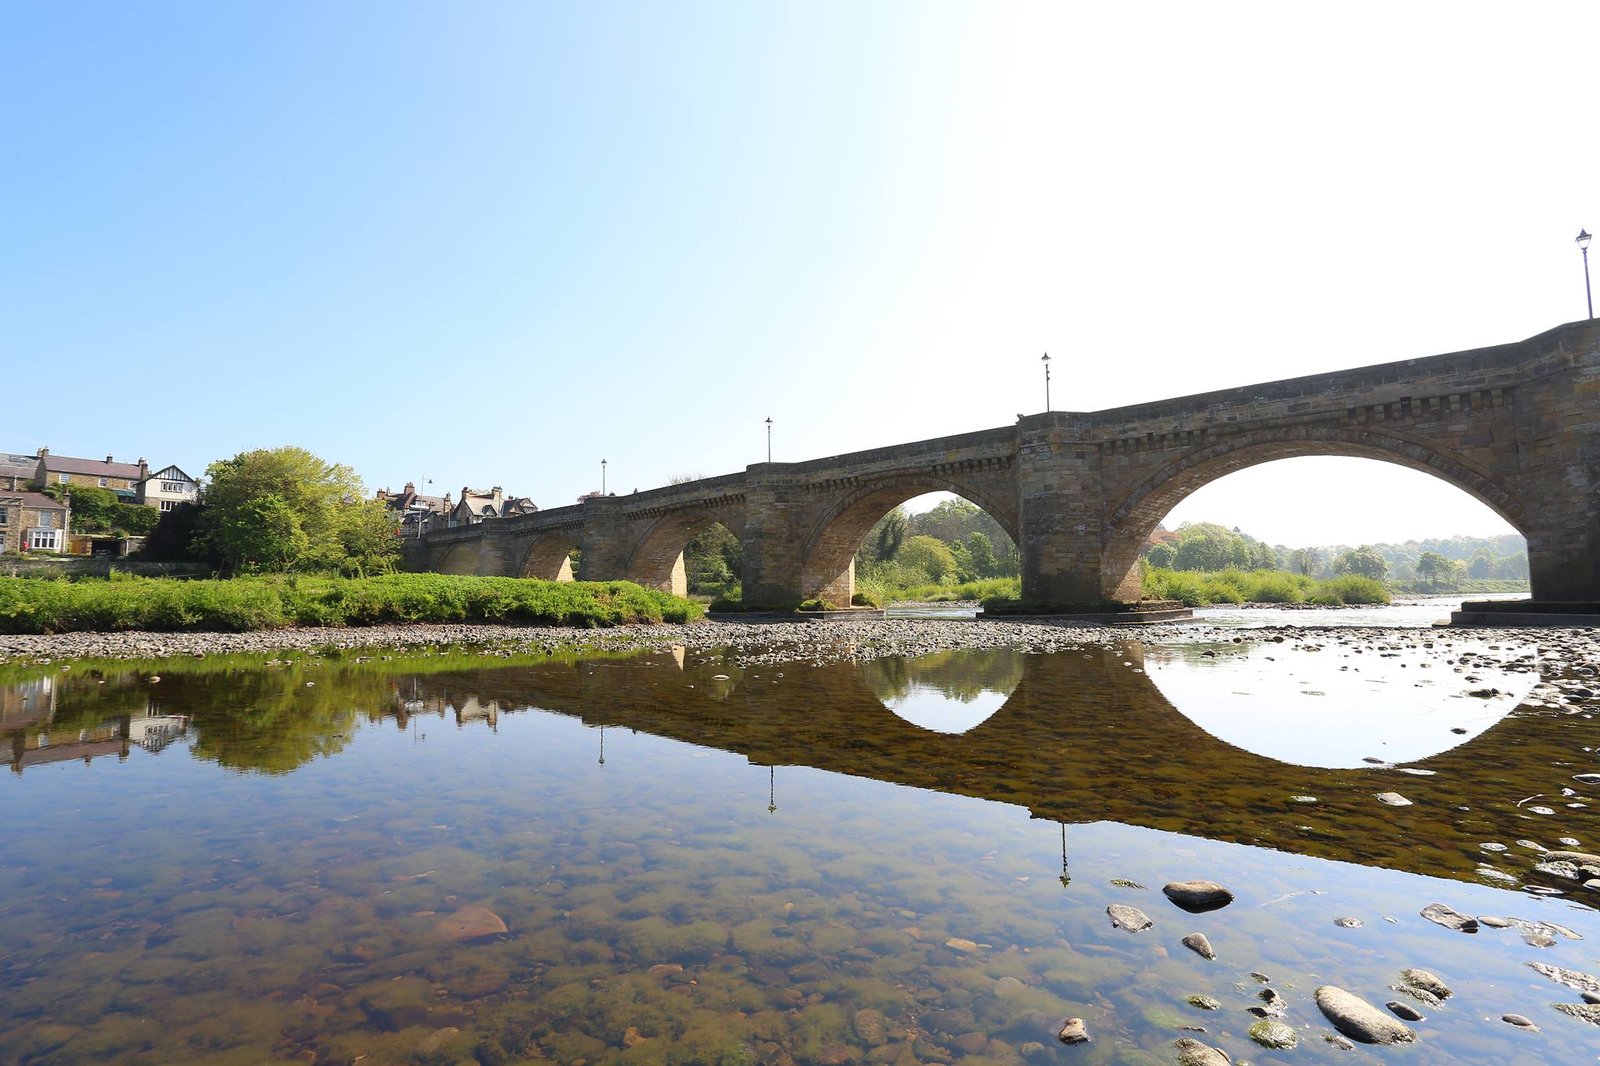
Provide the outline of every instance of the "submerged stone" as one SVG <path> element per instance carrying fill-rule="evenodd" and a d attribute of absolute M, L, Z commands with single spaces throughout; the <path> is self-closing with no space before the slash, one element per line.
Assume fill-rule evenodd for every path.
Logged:
<path fill-rule="evenodd" d="M 1175 1042 L 1173 1046 L 1178 1052 L 1178 1066 L 1231 1066 L 1231 1060 L 1225 1052 L 1205 1044 L 1193 1038 L 1183 1038 Z"/>
<path fill-rule="evenodd" d="M 455 941 L 467 941 L 509 932 L 503 919 L 485 906 L 471 905 L 462 908 L 437 922 L 434 927 L 436 935 L 443 939 Z"/>
<path fill-rule="evenodd" d="M 1196 932 L 1188 935 L 1182 939 L 1182 943 L 1196 953 L 1209 960 L 1217 958 L 1216 953 L 1208 939 L 1203 933 Z"/>
<path fill-rule="evenodd" d="M 1444 981 L 1430 971 L 1418 968 L 1406 968 L 1401 971 L 1400 980 L 1406 985 L 1429 992 L 1441 1001 L 1450 997 L 1453 993 Z"/>
<path fill-rule="evenodd" d="M 1378 1044 L 1410 1043 L 1416 1039 L 1415 1032 L 1388 1014 L 1358 996 L 1336 986 L 1324 985 L 1315 990 L 1315 1000 L 1319 1008 L 1339 1032 L 1351 1038 L 1365 1043 Z"/>
<path fill-rule="evenodd" d="M 1057 1034 L 1057 1039 L 1062 1043 L 1071 1045 L 1089 1042 L 1090 1038 L 1083 1019 L 1075 1017 L 1065 1020 Z"/>
<path fill-rule="evenodd" d="M 1293 1028 L 1283 1022 L 1271 1019 L 1264 1019 L 1252 1025 L 1247 1033 L 1257 1044 L 1270 1049 L 1289 1049 L 1295 1047 L 1298 1042 L 1297 1034 Z"/>
<path fill-rule="evenodd" d="M 1433 903 L 1424 908 L 1420 913 L 1425 918 L 1446 928 L 1465 933 L 1477 933 L 1479 926 L 1477 920 L 1461 913 L 1442 903 Z"/>
<path fill-rule="evenodd" d="M 1112 904 L 1107 907 L 1107 912 L 1110 917 L 1114 927 L 1124 929 L 1130 932 L 1139 932 L 1153 927 L 1153 921 L 1142 911 L 1136 908 L 1120 904 Z"/>

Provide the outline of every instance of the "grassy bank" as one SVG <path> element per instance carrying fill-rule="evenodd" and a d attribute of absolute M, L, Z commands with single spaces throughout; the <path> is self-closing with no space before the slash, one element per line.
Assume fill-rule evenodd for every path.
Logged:
<path fill-rule="evenodd" d="M 1144 575 L 1143 594 L 1145 598 L 1178 600 L 1189 606 L 1205 606 L 1220 603 L 1264 603 L 1330 606 L 1389 603 L 1392 597 L 1381 581 L 1352 575 L 1329 579 L 1317 579 L 1284 571 L 1249 571 L 1229 570 L 1218 572 L 1179 571 L 1150 567 Z"/>
<path fill-rule="evenodd" d="M 928 584 L 905 586 L 889 583 L 874 577 L 866 577 L 857 579 L 856 586 L 858 593 L 864 594 L 870 603 L 880 606 L 895 602 L 936 602 L 979 601 L 989 599 L 1017 599 L 1020 595 L 1020 578 L 994 578 L 958 584 Z"/>
<path fill-rule="evenodd" d="M 122 577 L 74 582 L 0 577 L 0 632 L 15 633 L 140 630 L 165 631 L 248 631 L 303 626 L 361 626 L 406 623 L 493 622 L 593 627 L 642 622 L 685 622 L 699 618 L 703 608 L 689 601 L 627 582 L 552 582 L 524 579 L 423 574 L 399 574 L 368 578 L 281 576 L 189 581 Z"/>

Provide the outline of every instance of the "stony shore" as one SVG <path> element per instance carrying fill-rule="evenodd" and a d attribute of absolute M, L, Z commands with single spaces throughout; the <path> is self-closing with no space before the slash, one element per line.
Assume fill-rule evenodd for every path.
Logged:
<path fill-rule="evenodd" d="M 728 649 L 744 662 L 858 659 L 914 655 L 949 649 L 1013 647 L 1029 652 L 1138 640 L 1151 645 L 1279 642 L 1352 645 L 1381 650 L 1427 650 L 1449 658 L 1464 653 L 1514 669 L 1536 669 L 1540 663 L 1565 663 L 1583 673 L 1586 663 L 1600 662 L 1600 631 L 1592 629 L 1421 629 L 1301 625 L 1243 629 L 1191 622 L 1119 627 L 1074 622 L 943 619 L 879 619 L 799 622 L 716 621 L 594 629 L 458 624 L 383 626 L 367 628 L 292 629 L 238 633 L 89 632 L 54 635 L 0 635 L 0 662 L 89 658 L 138 659 L 293 650 L 482 646 L 503 654 L 548 653 L 559 650 L 656 651 L 674 648 Z"/>

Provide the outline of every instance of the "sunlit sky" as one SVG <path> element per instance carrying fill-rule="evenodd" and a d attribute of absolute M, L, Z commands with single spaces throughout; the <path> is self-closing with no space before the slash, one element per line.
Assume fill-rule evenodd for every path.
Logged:
<path fill-rule="evenodd" d="M 433 492 L 497 484 L 551 508 L 601 485 L 622 493 L 764 460 L 769 415 L 774 459 L 798 460 L 1002 425 L 1044 407 L 1040 354 L 1052 354 L 1054 408 L 1093 410 L 1264 380 L 1516 341 L 1586 315 L 1577 230 L 1600 225 L 1600 137 L 1595 136 L 1600 3 L 1255 4 L 699 3 L 16 3 L 0 6 L 0 115 L 4 131 L 0 226 L 0 450 L 148 459 L 192 472 L 242 450 L 293 443 L 354 467 L 371 489 L 431 478 Z M 1277 543 L 1333 543 L 1506 530 L 1497 517 L 1453 488 L 1381 463 L 1301 460 L 1255 468 L 1193 495 L 1167 521 L 1217 520 Z"/>

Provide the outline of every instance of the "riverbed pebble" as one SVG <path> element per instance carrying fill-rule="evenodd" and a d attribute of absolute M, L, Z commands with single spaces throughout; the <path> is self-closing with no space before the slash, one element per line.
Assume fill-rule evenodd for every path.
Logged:
<path fill-rule="evenodd" d="M 1163 887 L 1163 893 L 1177 906 L 1191 912 L 1202 912 L 1218 909 L 1232 902 L 1234 898 L 1233 893 L 1218 883 L 1206 880 L 1192 880 L 1179 882 L 1170 882 Z"/>
<path fill-rule="evenodd" d="M 1353 1039 L 1369 1044 L 1390 1044 L 1411 1042 L 1416 1039 L 1415 1031 L 1355 994 L 1333 985 L 1323 985 L 1315 990 L 1315 1000 L 1319 1008 L 1339 1032 Z"/>

